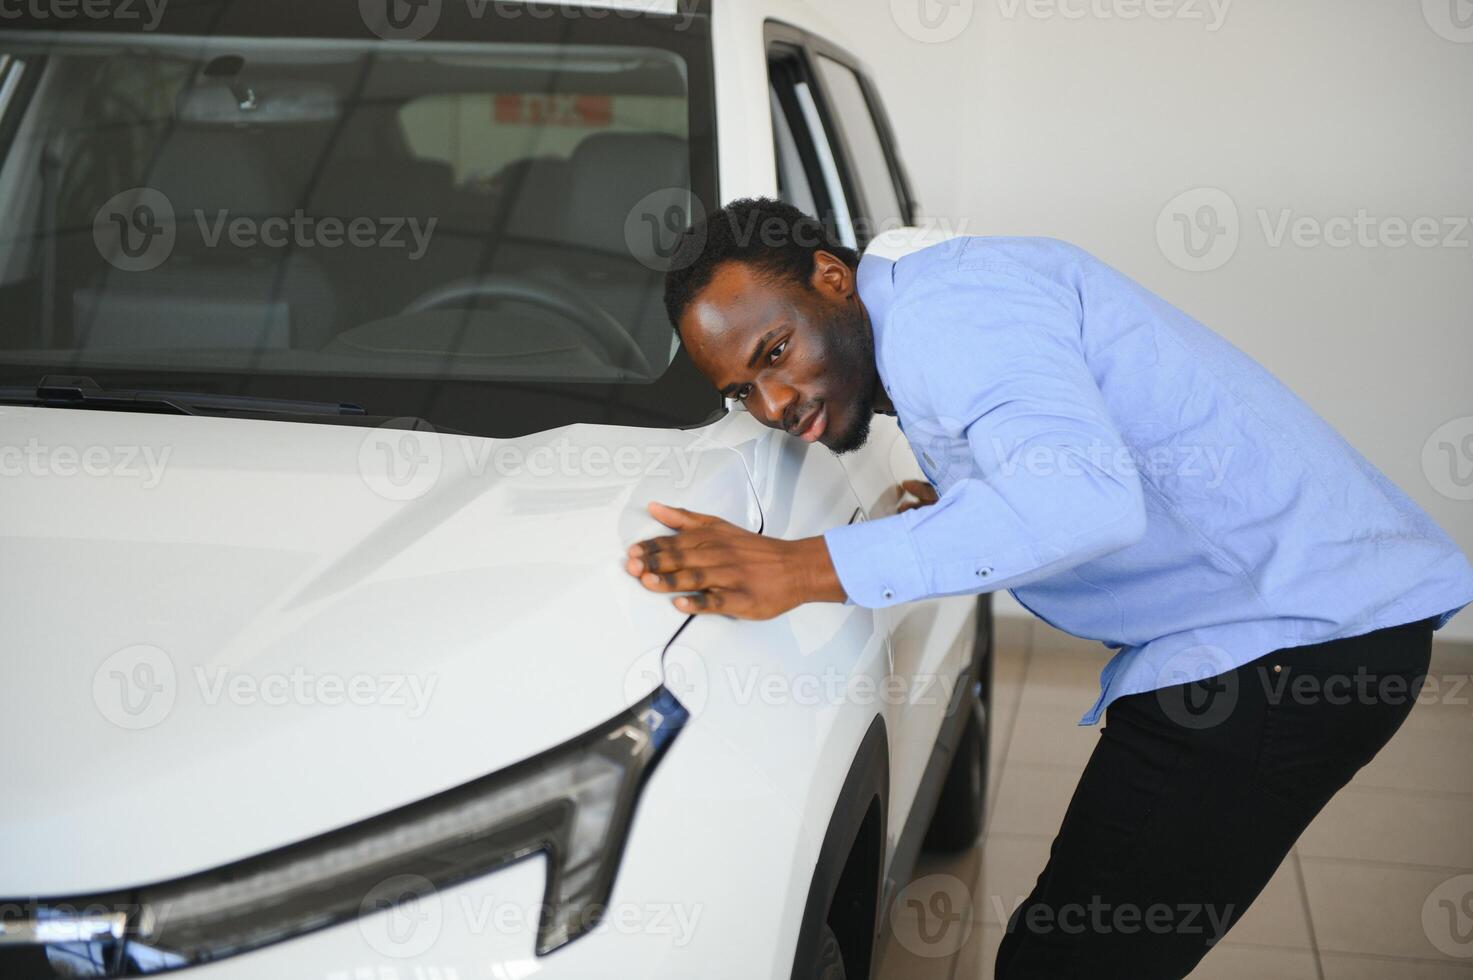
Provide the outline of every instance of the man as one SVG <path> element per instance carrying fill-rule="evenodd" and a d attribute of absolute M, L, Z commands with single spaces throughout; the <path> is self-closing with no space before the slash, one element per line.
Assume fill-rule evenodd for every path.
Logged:
<path fill-rule="evenodd" d="M 894 413 L 935 489 L 914 509 L 796 541 L 770 540 L 710 516 L 652 504 L 651 513 L 677 533 L 633 545 L 626 569 L 683 611 L 768 619 L 808 601 L 847 602 L 869 607 L 1006 588 L 1048 623 L 1119 649 L 1101 674 L 1102 692 L 1081 723 L 1107 720 L 1034 891 L 1014 916 L 998 954 L 997 977 L 1183 977 L 1249 906 L 1313 816 L 1391 736 L 1410 710 L 1428 666 L 1432 632 L 1473 599 L 1473 567 L 1426 515 L 1266 370 L 1202 325 L 1077 248 L 1049 239 L 958 238 L 891 262 L 839 246 L 816 221 L 775 200 L 741 200 L 718 212 L 683 238 L 667 280 L 667 310 L 697 368 L 762 423 L 843 454 L 864 444 L 873 411 Z"/>

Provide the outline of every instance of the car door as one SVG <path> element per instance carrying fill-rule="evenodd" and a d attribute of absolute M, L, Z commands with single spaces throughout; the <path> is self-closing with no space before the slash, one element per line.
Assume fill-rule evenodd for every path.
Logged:
<path fill-rule="evenodd" d="M 878 243 L 890 253 L 911 223 L 914 207 L 871 85 L 843 53 L 810 36 L 779 25 L 769 25 L 769 97 L 772 110 L 779 195 L 793 205 L 820 218 L 840 241 L 860 250 Z M 911 603 L 883 610 L 891 639 L 892 685 L 881 700 L 891 741 L 891 798 L 889 827 L 892 835 L 902 829 L 937 736 L 956 679 L 969 652 L 969 598 Z M 866 447 L 838 458 L 860 502 L 860 518 L 874 520 L 895 514 L 900 500 L 897 486 L 902 480 L 925 478 L 895 417 L 875 415 Z"/>

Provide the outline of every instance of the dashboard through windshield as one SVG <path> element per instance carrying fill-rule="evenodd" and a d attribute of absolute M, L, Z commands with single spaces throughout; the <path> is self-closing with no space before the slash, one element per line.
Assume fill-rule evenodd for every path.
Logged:
<path fill-rule="evenodd" d="M 108 388 L 171 389 L 356 404 L 374 417 L 413 416 L 462 432 L 507 437 L 575 422 L 667 426 L 695 424 L 720 409 L 720 400 L 690 364 L 663 312 L 663 277 L 675 235 L 716 191 L 709 37 L 704 15 L 692 12 L 536 15 L 516 4 L 437 4 L 434 23 L 401 37 L 406 25 L 373 23 L 368 4 L 309 5 L 243 0 L 164 10 L 154 27 L 81 22 L 8 24 L 0 43 L 0 385 L 28 385 L 49 374 L 83 375 Z"/>

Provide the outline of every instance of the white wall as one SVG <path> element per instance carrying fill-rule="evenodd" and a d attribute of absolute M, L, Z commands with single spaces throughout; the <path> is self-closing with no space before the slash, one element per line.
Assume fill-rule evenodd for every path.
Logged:
<path fill-rule="evenodd" d="M 1465 482 L 1473 473 L 1473 181 L 1473 5 L 1464 0 L 1047 0 L 811 0 L 854 38 L 852 45 L 876 71 L 925 212 L 941 220 L 965 220 L 967 233 L 1052 235 L 1080 245 L 1200 319 L 1256 358 L 1298 393 L 1473 554 L 1473 485 L 1460 487 L 1451 479 L 1455 460 Z M 1436 218 L 1438 245 L 1307 247 L 1268 238 L 1286 210 L 1296 219 L 1355 218 L 1363 208 L 1369 217 Z M 1168 211 L 1160 238 L 1157 219 L 1178 194 L 1200 188 L 1219 188 L 1219 222 L 1239 216 L 1238 246 L 1225 235 L 1205 258 L 1209 271 L 1186 271 L 1181 231 Z M 1464 612 L 1438 636 L 1473 639 L 1473 612 Z M 1365 227 L 1372 241 L 1397 239 L 1395 223 Z M 1171 208 L 1191 214 L 1213 199 L 1197 194 Z M 1471 23 L 1461 32 L 1449 15 L 1456 10 Z M 1361 234 L 1344 223 L 1325 230 Z"/>

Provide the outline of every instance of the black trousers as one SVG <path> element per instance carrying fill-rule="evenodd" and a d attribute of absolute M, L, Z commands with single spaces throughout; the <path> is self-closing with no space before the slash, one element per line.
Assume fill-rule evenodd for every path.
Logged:
<path fill-rule="evenodd" d="M 1105 728 L 1083 773 L 1035 889 L 1011 917 L 996 960 L 997 980 L 1068 980 L 1072 978 L 1150 980 L 1184 978 L 1248 909 L 1314 816 L 1392 736 L 1412 709 L 1428 670 L 1434 621 L 1429 619 L 1339 640 L 1277 651 L 1218 677 L 1118 699 L 1107 710 Z"/>

